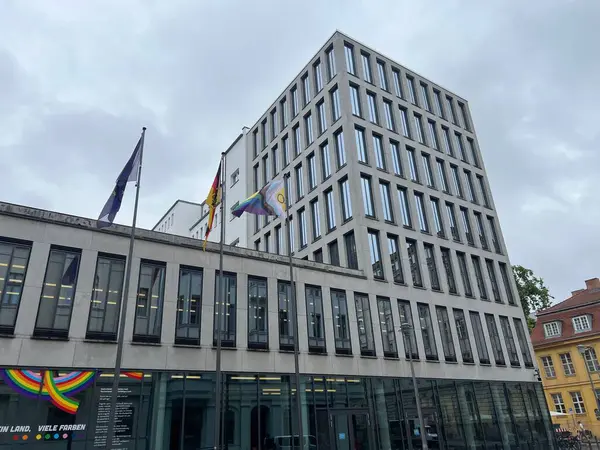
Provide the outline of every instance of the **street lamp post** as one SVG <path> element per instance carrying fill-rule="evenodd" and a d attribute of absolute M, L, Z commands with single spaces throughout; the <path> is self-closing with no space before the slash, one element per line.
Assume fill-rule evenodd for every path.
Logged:
<path fill-rule="evenodd" d="M 426 439 L 424 420 L 422 413 L 419 393 L 415 373 L 412 355 L 412 342 L 409 335 L 407 336 L 413 328 L 410 323 L 405 322 L 401 324 L 401 329 L 405 348 L 408 344 L 409 366 L 410 364 L 411 376 L 413 385 L 416 404 L 418 418 L 419 420 L 421 432 L 420 433 L 423 450 L 428 450 L 427 437 Z"/>
<path fill-rule="evenodd" d="M 591 347 L 589 347 L 581 344 L 576 346 L 584 361 L 584 362 L 588 376 L 593 392 L 594 397 L 596 401 L 596 405 L 597 417 L 600 412 L 600 400 L 598 397 L 592 377 L 592 376 L 587 363 L 586 356 Z"/>

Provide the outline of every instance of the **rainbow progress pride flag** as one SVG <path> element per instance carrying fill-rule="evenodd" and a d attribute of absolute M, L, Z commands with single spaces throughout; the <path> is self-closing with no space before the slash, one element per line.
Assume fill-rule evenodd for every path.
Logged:
<path fill-rule="evenodd" d="M 283 178 L 266 184 L 261 190 L 255 193 L 247 199 L 240 203 L 232 212 L 234 216 L 239 217 L 245 212 L 257 215 L 272 215 L 282 217 L 286 210 L 285 187 Z"/>

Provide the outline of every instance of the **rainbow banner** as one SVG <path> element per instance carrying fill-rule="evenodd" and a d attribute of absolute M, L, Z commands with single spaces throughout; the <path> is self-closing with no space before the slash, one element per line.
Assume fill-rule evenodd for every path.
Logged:
<path fill-rule="evenodd" d="M 56 375 L 52 370 L 36 371 L 21 369 L 0 369 L 0 377 L 16 392 L 31 398 L 36 399 L 40 397 L 45 400 L 49 400 L 56 407 L 70 414 L 76 414 L 79 406 L 79 401 L 71 397 L 84 390 L 92 384 L 99 373 L 96 371 L 73 371 L 60 375 Z M 143 377 L 143 372 L 136 372 L 130 371 L 123 373 L 126 377 L 140 381 Z"/>

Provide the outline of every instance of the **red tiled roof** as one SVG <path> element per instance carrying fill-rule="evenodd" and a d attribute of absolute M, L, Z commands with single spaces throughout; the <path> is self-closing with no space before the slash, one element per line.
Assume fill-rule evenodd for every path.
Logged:
<path fill-rule="evenodd" d="M 534 347 L 568 340 L 578 336 L 578 338 L 600 333 L 600 280 L 596 278 L 586 281 L 586 289 L 582 289 L 573 292 L 572 296 L 559 303 L 536 313 L 537 318 L 536 325 L 532 331 L 531 336 L 532 343 Z M 576 316 L 579 316 L 587 314 L 592 315 L 592 328 L 590 331 L 574 333 L 572 321 L 571 319 Z M 544 334 L 544 323 L 560 321 L 562 325 L 561 335 L 556 337 L 546 338 Z"/>

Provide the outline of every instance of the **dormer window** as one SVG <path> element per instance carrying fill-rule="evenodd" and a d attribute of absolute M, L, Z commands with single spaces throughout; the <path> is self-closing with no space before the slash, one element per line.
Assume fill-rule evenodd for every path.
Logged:
<path fill-rule="evenodd" d="M 561 336 L 562 326 L 561 322 L 557 321 L 546 323 L 544 325 L 544 330 L 545 338 L 549 338 Z"/>
<path fill-rule="evenodd" d="M 573 328 L 575 333 L 585 332 L 587 331 L 591 331 L 591 315 L 583 315 L 577 316 L 572 318 Z"/>

